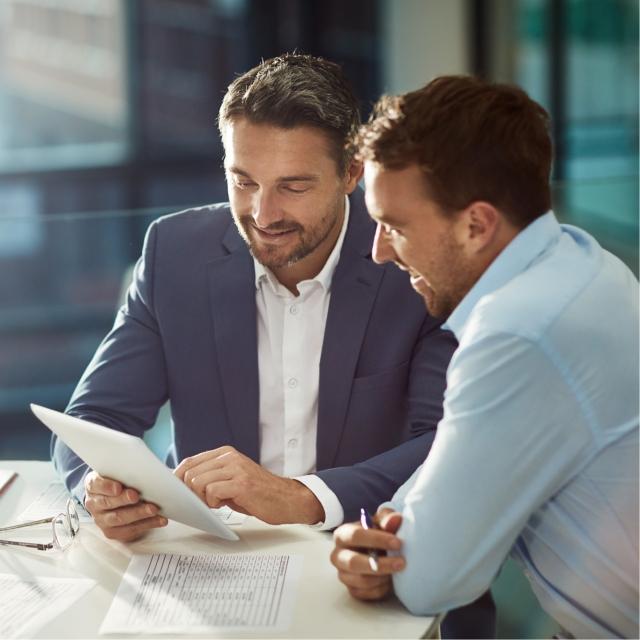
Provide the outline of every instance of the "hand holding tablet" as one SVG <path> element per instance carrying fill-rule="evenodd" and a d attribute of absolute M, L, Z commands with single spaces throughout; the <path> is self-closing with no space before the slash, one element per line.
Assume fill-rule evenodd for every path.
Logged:
<path fill-rule="evenodd" d="M 103 523 L 107 526 L 120 526 L 128 523 L 115 521 L 128 511 L 120 512 L 119 507 L 135 507 L 128 514 L 132 522 L 141 522 L 140 517 L 147 507 L 157 506 L 158 510 L 154 514 L 147 512 L 149 518 L 164 518 L 173 519 L 228 540 L 238 540 L 237 534 L 221 521 L 214 512 L 183 484 L 146 446 L 140 438 L 33 404 L 31 408 L 36 416 L 99 475 L 88 476 L 89 490 L 86 501 L 93 500 L 93 510 L 111 513 Z M 157 520 L 155 526 L 160 526 L 161 520 Z M 103 492 L 114 491 L 111 495 Z"/>
<path fill-rule="evenodd" d="M 119 482 L 109 478 L 105 478 L 93 471 L 86 476 L 84 485 L 86 493 L 85 507 L 91 514 L 96 524 L 107 538 L 128 542 L 135 540 L 151 529 L 166 526 L 168 522 L 166 518 L 158 514 L 160 510 L 158 506 L 152 503 L 144 501 L 136 489 L 124 486 Z"/>

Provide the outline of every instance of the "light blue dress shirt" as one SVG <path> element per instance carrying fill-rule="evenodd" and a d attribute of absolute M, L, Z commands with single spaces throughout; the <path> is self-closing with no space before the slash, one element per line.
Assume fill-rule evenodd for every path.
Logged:
<path fill-rule="evenodd" d="M 401 601 L 417 616 L 453 609 L 473 600 L 489 587 L 509 553 L 520 562 L 543 608 L 576 637 L 638 636 L 638 283 L 631 272 L 584 231 L 560 224 L 550 211 L 518 234 L 487 270 L 446 322 L 460 342 L 448 368 L 444 415 L 428 459 L 393 498 L 391 505 L 404 514 L 400 533 L 408 568 L 394 576 L 394 588 Z"/>

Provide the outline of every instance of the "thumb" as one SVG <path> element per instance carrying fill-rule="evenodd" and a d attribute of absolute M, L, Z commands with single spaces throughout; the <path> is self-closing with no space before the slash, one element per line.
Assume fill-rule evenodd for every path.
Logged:
<path fill-rule="evenodd" d="M 402 522 L 402 515 L 398 512 L 393 511 L 389 510 L 385 510 L 385 512 L 379 515 L 379 520 L 380 526 L 383 530 L 393 534 L 397 532 Z"/>

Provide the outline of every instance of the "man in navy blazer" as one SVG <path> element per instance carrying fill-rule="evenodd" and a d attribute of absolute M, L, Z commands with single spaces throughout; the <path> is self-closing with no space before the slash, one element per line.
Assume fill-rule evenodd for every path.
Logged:
<path fill-rule="evenodd" d="M 403 272 L 393 265 L 374 265 L 371 255 L 375 226 L 367 214 L 358 184 L 362 169 L 345 143 L 359 123 L 357 103 L 337 64 L 307 56 L 289 55 L 266 61 L 232 82 L 219 114 L 230 203 L 193 209 L 158 219 L 150 226 L 125 304 L 80 381 L 67 409 L 69 414 L 140 436 L 155 423 L 159 408 L 169 399 L 174 427 L 173 463 L 180 462 L 175 472 L 211 508 L 225 504 L 271 523 L 307 523 L 330 529 L 357 516 L 361 507 L 373 510 L 409 478 L 427 454 L 442 412 L 445 372 L 456 342 L 428 313 Z M 136 490 L 94 473 L 54 435 L 51 455 L 68 488 L 83 501 L 106 536 L 126 541 L 166 522 L 154 505 L 141 501 Z"/>

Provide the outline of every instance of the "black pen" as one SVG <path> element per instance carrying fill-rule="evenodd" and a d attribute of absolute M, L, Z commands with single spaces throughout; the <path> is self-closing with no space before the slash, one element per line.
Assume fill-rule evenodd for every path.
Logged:
<path fill-rule="evenodd" d="M 365 530 L 374 529 L 380 529 L 366 509 L 361 508 L 360 524 Z M 378 552 L 375 550 L 369 550 L 368 554 L 369 564 L 372 571 L 377 573 L 379 569 L 378 560 Z"/>

